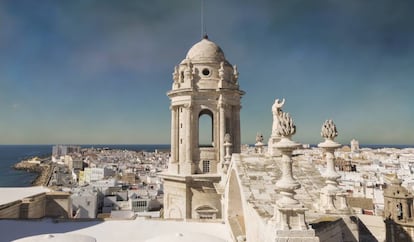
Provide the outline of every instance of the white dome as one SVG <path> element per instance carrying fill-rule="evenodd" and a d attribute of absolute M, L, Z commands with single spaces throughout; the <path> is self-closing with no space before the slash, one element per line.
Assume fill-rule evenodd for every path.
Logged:
<path fill-rule="evenodd" d="M 202 40 L 191 47 L 186 56 L 186 58 L 191 60 L 192 62 L 203 61 L 212 61 L 220 63 L 220 62 L 225 61 L 225 58 L 224 53 L 220 47 L 218 45 L 211 41 L 206 37 L 202 39 Z"/>
<path fill-rule="evenodd" d="M 205 234 L 201 233 L 195 233 L 188 232 L 184 233 L 178 233 L 174 234 L 162 235 L 146 240 L 145 242 L 226 242 L 226 240 L 210 235 Z"/>
<path fill-rule="evenodd" d="M 15 240 L 13 241 L 16 242 L 48 242 L 46 241 L 54 242 L 52 241 L 61 242 L 74 242 L 72 241 L 81 242 L 96 242 L 96 239 L 90 236 L 78 234 L 65 234 L 61 233 L 63 234 L 46 234 L 27 237 L 21 239 Z"/>

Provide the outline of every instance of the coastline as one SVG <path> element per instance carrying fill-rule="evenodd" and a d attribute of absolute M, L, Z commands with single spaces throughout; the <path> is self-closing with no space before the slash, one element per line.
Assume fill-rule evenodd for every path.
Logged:
<path fill-rule="evenodd" d="M 31 173 L 36 173 L 37 175 L 36 177 L 31 183 L 32 186 L 47 186 L 52 172 L 52 166 L 49 164 L 43 164 L 33 163 L 29 162 L 30 158 L 29 160 L 23 160 L 13 165 L 13 168 L 17 170 L 24 170 Z"/>

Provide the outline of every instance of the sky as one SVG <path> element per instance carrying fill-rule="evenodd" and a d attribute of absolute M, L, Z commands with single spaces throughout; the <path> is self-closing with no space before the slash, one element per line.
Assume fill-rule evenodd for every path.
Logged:
<path fill-rule="evenodd" d="M 170 140 L 170 101 L 165 93 L 171 89 L 173 68 L 184 59 L 188 50 L 201 39 L 201 0 L 156 0 L 148 1 L 76 0 L 72 1 L 56 0 L 2 0 L 0 4 L 0 144 L 168 144 Z M 240 88 L 246 92 L 242 99 L 241 121 L 242 143 L 254 143 L 256 134 L 261 132 L 267 141 L 271 133 L 272 121 L 271 106 L 276 98 L 285 98 L 284 111 L 290 113 L 297 127 L 297 133 L 291 138 L 297 142 L 315 144 L 322 141 L 320 134 L 321 126 L 326 119 L 333 119 L 339 132 L 337 141 L 347 145 L 353 137 L 363 144 L 414 144 L 414 13 L 414 1 L 390 0 L 256 0 L 204 0 L 204 21 L 209 38 L 222 48 L 229 62 L 238 66 Z"/>

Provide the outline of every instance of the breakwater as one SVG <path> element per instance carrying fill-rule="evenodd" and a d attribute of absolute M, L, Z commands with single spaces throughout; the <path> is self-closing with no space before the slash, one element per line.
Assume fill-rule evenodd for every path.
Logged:
<path fill-rule="evenodd" d="M 31 185 L 36 186 L 41 186 L 39 185 L 47 186 L 51 175 L 52 173 L 52 166 L 49 164 L 41 164 L 33 163 L 24 160 L 14 165 L 13 168 L 17 170 L 24 170 L 27 172 L 36 173 L 37 177 L 31 182 Z"/>

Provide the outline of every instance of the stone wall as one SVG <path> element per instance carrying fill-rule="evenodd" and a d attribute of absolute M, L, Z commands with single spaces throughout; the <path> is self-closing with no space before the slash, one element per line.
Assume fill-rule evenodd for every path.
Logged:
<path fill-rule="evenodd" d="M 36 219 L 44 217 L 45 213 L 46 195 L 47 194 L 43 193 L 37 195 L 26 198 L 23 199 L 21 204 L 20 207 L 20 213 L 19 218 L 22 219 Z"/>
<path fill-rule="evenodd" d="M 17 201 L 6 204 L 0 206 L 0 219 L 6 218 L 13 219 L 18 219 L 20 215 L 20 210 L 21 200 Z"/>
<path fill-rule="evenodd" d="M 72 214 L 71 207 L 71 202 L 69 193 L 41 193 L 36 195 L 2 205 L 0 207 L 0 219 L 37 219 L 45 217 L 60 218 L 70 218 Z"/>
<path fill-rule="evenodd" d="M 72 216 L 72 207 L 70 198 L 70 194 L 62 192 L 58 193 L 54 192 L 56 193 L 48 193 L 46 198 L 45 209 L 45 215 L 43 215 L 47 217 L 58 218 L 71 218 Z"/>

